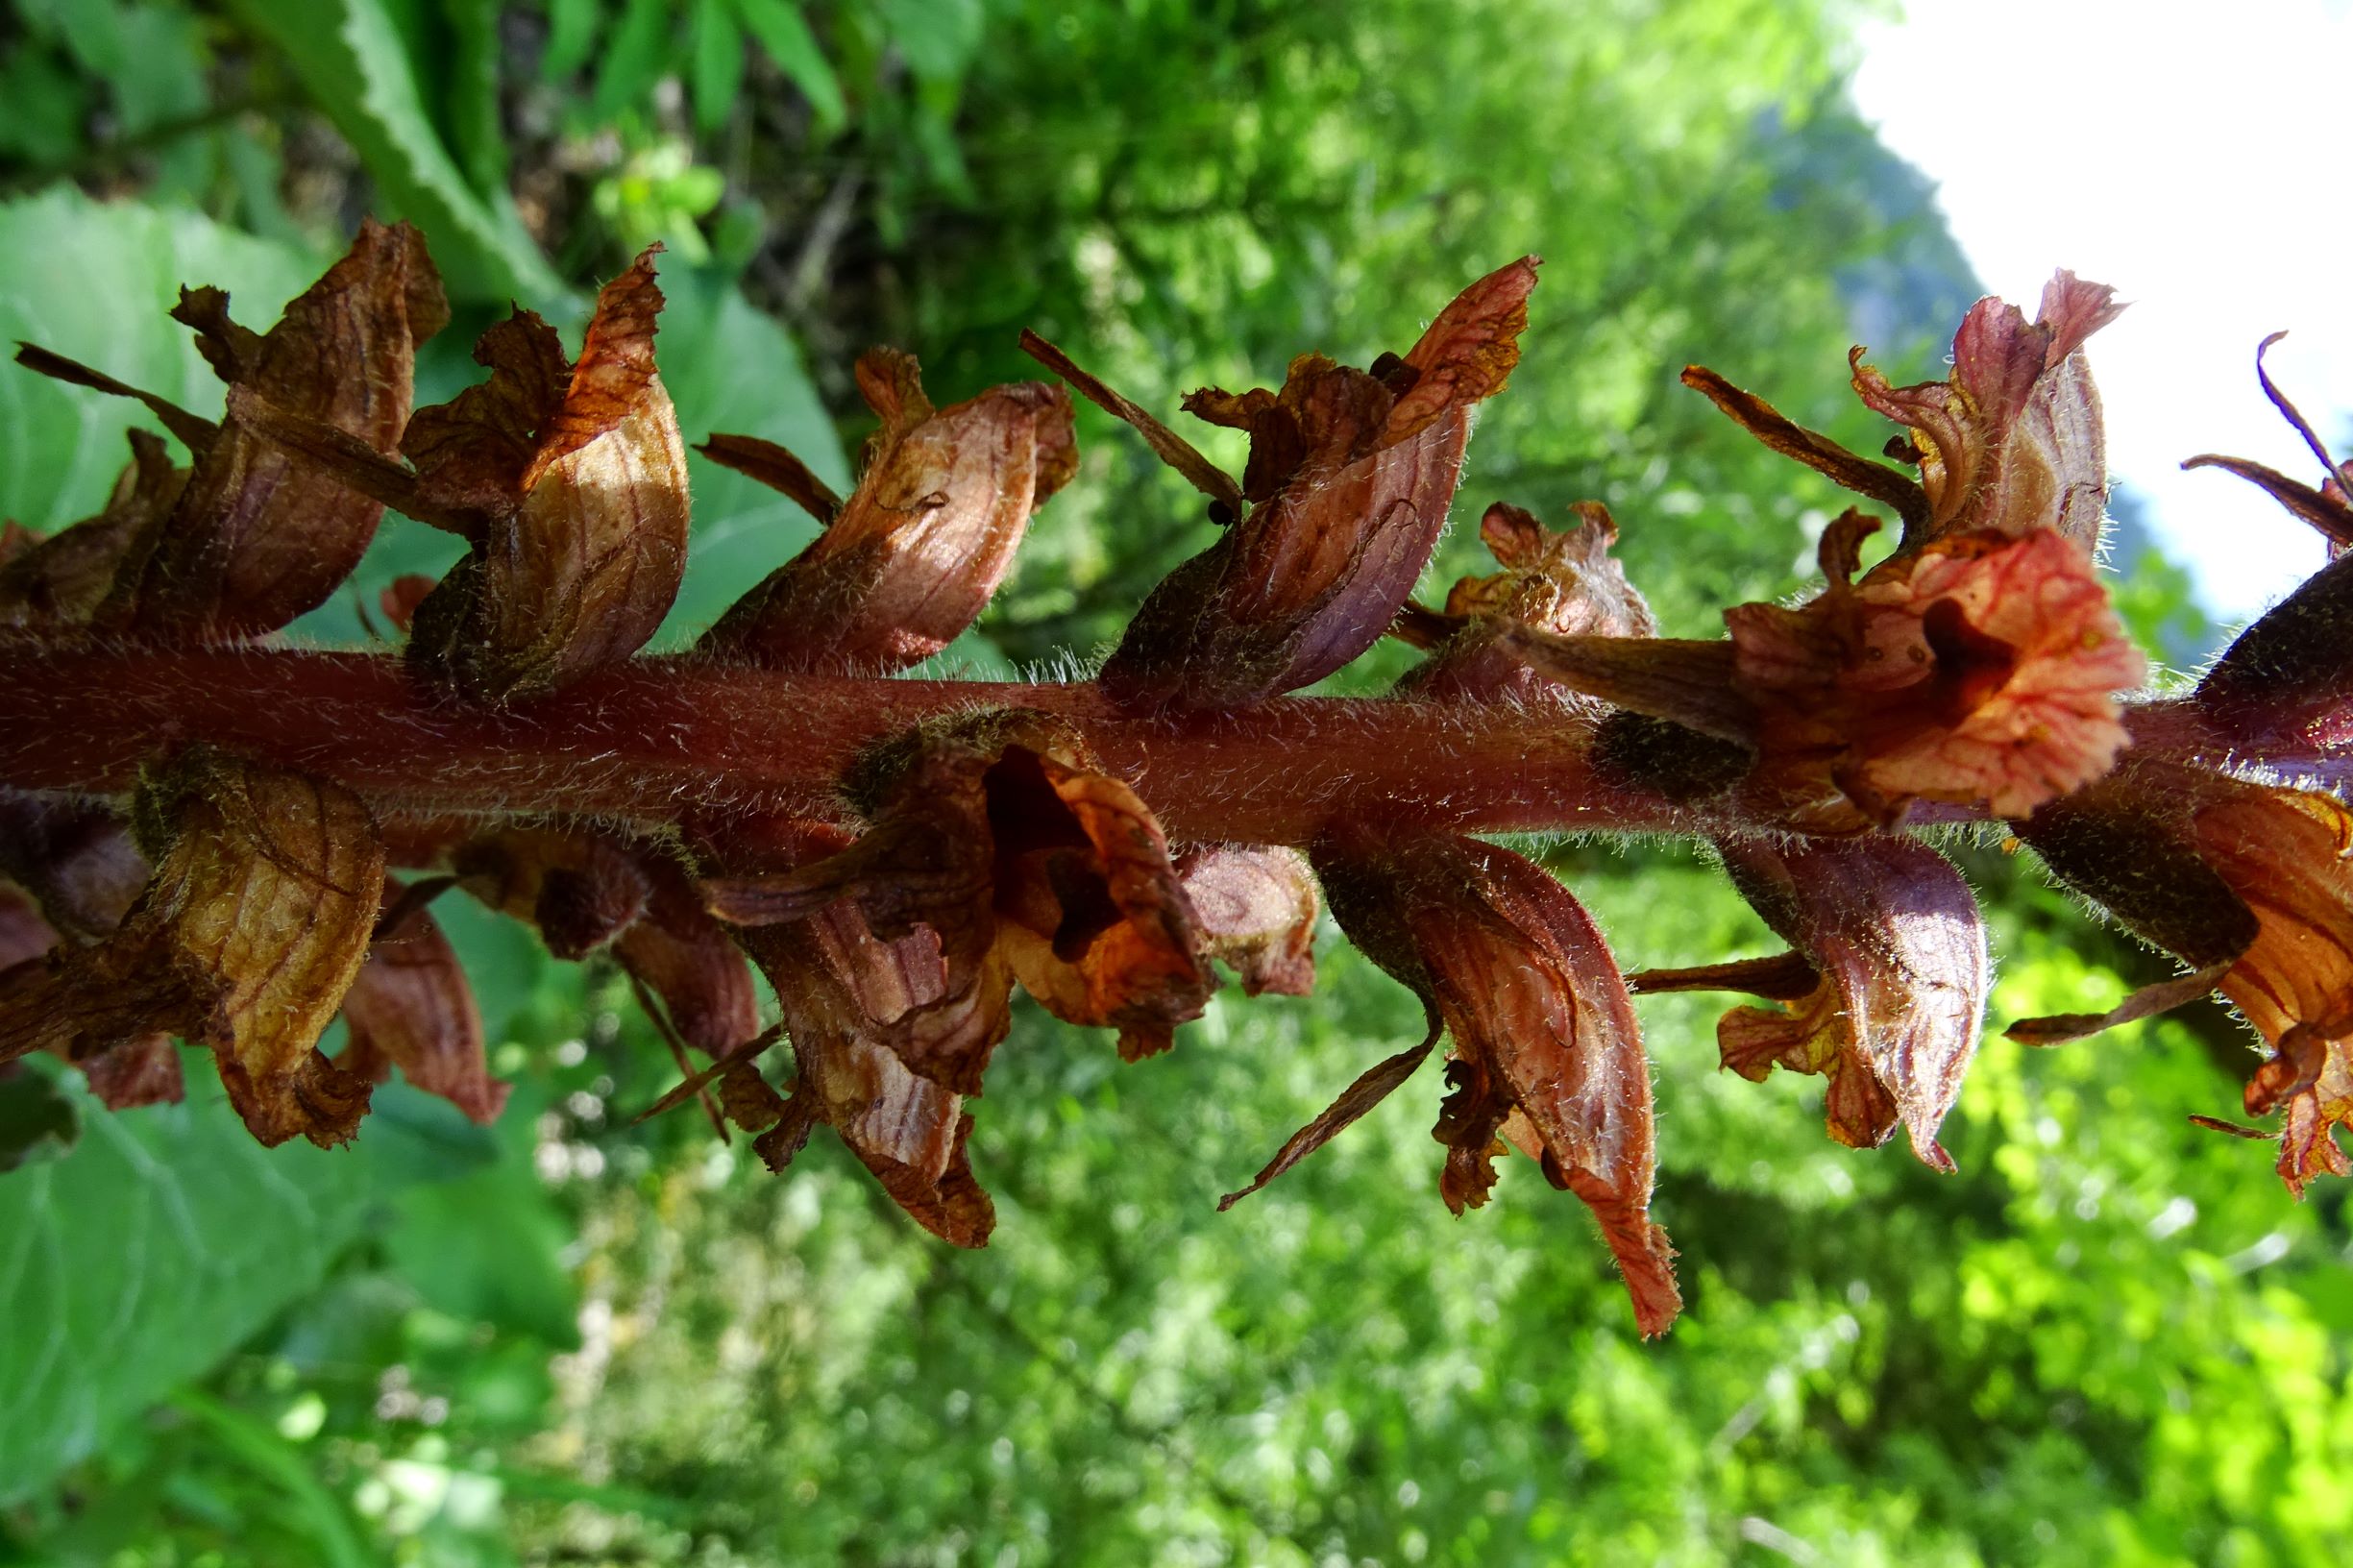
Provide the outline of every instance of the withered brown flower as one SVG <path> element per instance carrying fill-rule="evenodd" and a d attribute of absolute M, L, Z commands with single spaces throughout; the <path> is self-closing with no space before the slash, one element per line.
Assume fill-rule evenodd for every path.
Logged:
<path fill-rule="evenodd" d="M 1320 842 L 1312 856 L 1339 925 L 1360 950 L 1422 997 L 1433 1017 L 1432 1041 L 1379 1064 L 1285 1148 L 1235 1200 L 1273 1180 L 1369 1110 L 1428 1056 L 1441 1027 L 1453 1043 L 1448 1096 L 1434 1131 L 1447 1149 L 1440 1195 L 1454 1213 L 1483 1205 L 1495 1179 L 1493 1161 L 1507 1137 L 1537 1161 L 1548 1182 L 1574 1192 L 1594 1213 L 1626 1279 L 1642 1334 L 1661 1334 L 1680 1309 L 1666 1234 L 1648 1217 L 1655 1166 L 1648 1064 L 1624 981 L 1597 929 L 1577 901 L 1542 869 L 1499 846 L 1460 838 L 1352 833 Z"/>
<path fill-rule="evenodd" d="M 782 448 L 743 436 L 717 436 L 698 450 L 791 496 L 826 526 L 818 540 L 735 603 L 699 645 L 703 653 L 772 668 L 841 673 L 897 670 L 931 656 L 965 629 L 986 606 L 1009 566 L 1034 510 L 1074 476 L 1077 456 L 1066 392 L 1033 381 L 997 387 L 971 400 L 936 411 L 925 396 L 914 356 L 878 348 L 859 359 L 856 379 L 883 427 L 870 439 L 857 489 L 843 502 Z"/>
<path fill-rule="evenodd" d="M 1474 404 L 1502 390 L 1516 360 L 1537 262 L 1524 257 L 1477 282 L 1445 308 L 1406 356 L 1384 355 L 1368 373 L 1311 354 L 1294 360 L 1281 391 L 1196 391 L 1184 405 L 1205 421 L 1248 431 L 1252 454 L 1238 495 L 1248 511 L 1232 517 L 1233 486 L 1201 477 L 1215 470 L 1154 420 L 1143 426 L 1157 450 L 1183 449 L 1176 464 L 1217 501 L 1229 529 L 1213 547 L 1177 569 L 1147 599 L 1098 678 L 1115 699 L 1140 708 L 1215 709 L 1243 705 L 1321 679 L 1376 642 L 1410 592 L 1442 529 L 1458 478 Z M 1113 412 L 1132 420 L 1137 411 L 1040 339 L 1027 338 L 1024 346 Z"/>
<path fill-rule="evenodd" d="M 684 566 L 689 508 L 684 452 L 673 404 L 655 371 L 654 334 L 662 301 L 650 249 L 601 291 L 577 362 L 567 358 L 552 327 L 521 309 L 484 333 L 475 352 L 491 379 L 409 420 L 400 443 L 410 468 L 262 389 L 232 389 L 232 416 L 349 487 L 466 539 L 470 551 L 414 609 L 408 656 L 420 673 L 477 700 L 501 704 L 563 686 L 600 665 L 636 651 L 654 634 L 675 596 Z"/>
<path fill-rule="evenodd" d="M 1934 849 L 1909 838 L 1875 835 L 1830 842 L 1722 841 L 1719 849 L 1733 884 L 1793 950 L 1782 957 L 1688 969 L 1648 971 L 1631 977 L 1635 991 L 1745 990 L 1787 1005 L 1774 1009 L 1739 1008 L 1725 1015 L 1717 1028 L 1723 1066 L 1760 1083 L 1775 1066 L 1826 1078 L 1826 1120 L 1833 1139 L 1853 1148 L 1877 1148 L 1902 1124 L 1923 1162 L 1943 1172 L 1956 1168 L 1936 1139 L 1978 1043 L 1990 973 L 1983 925 L 1975 899 L 1958 871 Z"/>
<path fill-rule="evenodd" d="M 439 281 L 415 229 L 365 220 L 349 253 L 259 335 L 234 322 L 219 288 L 184 289 L 172 315 L 196 332 L 198 348 L 230 389 L 230 415 L 219 425 L 45 350 L 26 346 L 19 360 L 46 375 L 144 402 L 194 455 L 193 470 L 175 474 L 157 445 L 134 437 L 135 467 L 105 513 L 52 539 L 0 579 L 0 625 L 16 617 L 171 641 L 224 641 L 270 632 L 324 601 L 357 564 L 377 529 L 382 504 L 291 458 L 239 417 L 240 405 L 256 401 L 297 409 L 349 448 L 382 458 L 395 451 L 410 416 L 414 348 L 449 320 Z"/>

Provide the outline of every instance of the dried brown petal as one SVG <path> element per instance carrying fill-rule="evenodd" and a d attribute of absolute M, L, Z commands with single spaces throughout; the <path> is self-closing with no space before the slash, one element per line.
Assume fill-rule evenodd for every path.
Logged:
<path fill-rule="evenodd" d="M 112 1112 L 151 1105 L 182 1103 L 185 1096 L 184 1077 L 178 1049 L 170 1034 L 154 1033 L 128 1040 L 80 1063 L 91 1092 Z"/>
<path fill-rule="evenodd" d="M 685 562 L 688 510 L 684 452 L 671 400 L 654 372 L 654 322 L 661 304 L 650 252 L 602 290 L 581 353 L 559 401 L 547 397 L 552 369 L 545 340 L 526 326 L 501 338 L 490 383 L 412 432 L 406 448 L 417 463 L 420 493 L 478 508 L 468 531 L 473 550 L 416 609 L 409 658 L 424 674 L 483 702 L 503 703 L 562 686 L 599 666 L 632 653 L 653 635 L 674 598 Z"/>
<path fill-rule="evenodd" d="M 1819 976 L 1818 985 L 1780 1009 L 1735 1008 L 1718 1025 L 1724 1066 L 1759 1082 L 1777 1066 L 1827 1078 L 1826 1117 L 1834 1139 L 1854 1148 L 1877 1147 L 1901 1123 L 1921 1160 L 1943 1172 L 1955 1167 L 1935 1138 L 1977 1046 L 1989 976 L 1982 919 L 1974 897 L 1952 865 L 1929 847 L 1906 837 L 1875 837 L 1781 845 L 1752 839 L 1722 844 L 1727 869 L 1746 897 Z"/>
<path fill-rule="evenodd" d="M 1008 747 L 989 772 L 990 813 L 996 856 L 997 946 L 1025 989 L 1056 1017 L 1074 1024 L 1117 1026 L 1120 1057 L 1130 1062 L 1169 1048 L 1177 1023 L 1198 1017 L 1213 985 L 1197 954 L 1194 919 L 1156 820 L 1125 783 L 1017 746 Z"/>
<path fill-rule="evenodd" d="M 2121 313 L 2111 287 L 2083 282 L 2062 269 L 2045 289 L 2037 321 L 2029 325 L 2018 307 L 1989 297 L 1973 306 L 1955 338 L 1950 380 L 1900 388 L 1851 355 L 1854 389 L 1868 406 L 1912 428 L 1930 516 L 1918 526 L 1906 516 L 1905 549 L 1958 532 L 1988 531 L 2016 537 L 2038 529 L 2052 529 L 2089 554 L 2096 546 L 2104 518 L 2107 478 L 2100 406 L 2081 346 L 2085 338 Z"/>
<path fill-rule="evenodd" d="M 273 1145 L 300 1134 L 326 1147 L 349 1139 L 368 1103 L 368 1084 L 330 1064 L 315 1047 L 365 956 L 381 887 L 383 855 L 366 806 L 339 787 L 201 749 L 184 754 L 142 790 L 138 805 L 156 854 L 155 875 L 118 929 L 97 945 L 55 955 L 32 982 L 11 986 L 0 1002 L 0 1059 L 45 1047 L 79 1062 L 161 1029 L 212 1047 L 231 1100 L 260 1142 Z"/>
<path fill-rule="evenodd" d="M 884 953 L 851 904 L 835 904 L 797 928 L 772 926 L 748 929 L 742 940 L 776 990 L 800 1072 L 778 1122 L 754 1144 L 774 1169 L 791 1160 L 816 1120 L 831 1125 L 901 1207 L 933 1233 L 962 1247 L 983 1246 L 994 1223 L 993 1206 L 972 1177 L 966 1150 L 972 1122 L 959 1095 L 909 1070 L 894 1052 L 859 1033 L 872 997 L 856 997 L 845 978 L 891 981 L 895 956 Z"/>
<path fill-rule="evenodd" d="M 91 625 L 132 553 L 162 527 L 179 501 L 189 472 L 173 467 L 162 440 L 135 427 L 127 432 L 134 457 L 118 479 L 104 511 L 43 539 L 19 529 L 20 544 L 0 561 L 0 625 L 50 630 Z"/>
<path fill-rule="evenodd" d="M 372 1082 L 381 1082 L 395 1065 L 412 1086 L 449 1100 L 478 1124 L 494 1120 L 506 1101 L 509 1087 L 489 1077 L 482 1022 L 455 953 L 429 911 L 401 907 L 405 885 L 389 876 L 384 879 L 380 912 L 392 926 L 378 936 L 342 1003 L 350 1042 L 336 1060 L 337 1067 Z"/>
<path fill-rule="evenodd" d="M 1547 1179 L 1573 1192 L 1593 1211 L 1626 1278 L 1643 1334 L 1662 1333 L 1680 1309 L 1666 1234 L 1647 1217 L 1655 1166 L 1648 1067 L 1626 985 L 1590 918 L 1544 870 L 1508 851 L 1472 840 L 1431 837 L 1390 843 L 1357 837 L 1319 845 L 1314 857 L 1336 918 L 1365 953 L 1421 994 L 1443 1021 L 1457 1052 L 1436 1134 L 1450 1149 L 1441 1193 L 1456 1212 L 1483 1203 L 1506 1124 L 1518 1115 L 1539 1147 Z"/>
<path fill-rule="evenodd" d="M 380 500 L 355 491 L 241 422 L 238 408 L 257 404 L 294 411 L 353 447 L 382 458 L 393 453 L 410 414 L 414 346 L 447 323 L 447 307 L 421 236 L 405 223 L 385 227 L 364 219 L 350 251 L 259 336 L 233 325 L 219 289 L 185 291 L 175 315 L 197 330 L 199 346 L 232 388 L 230 417 L 217 429 L 102 376 L 47 356 L 34 364 L 107 391 L 142 398 L 190 448 L 196 462 L 169 511 L 154 516 L 122 551 L 108 595 L 90 618 L 106 629 L 180 640 L 229 640 L 273 631 L 322 602 L 360 561 L 381 515 Z"/>
<path fill-rule="evenodd" d="M 886 423 L 870 444 L 858 487 L 816 542 L 734 604 L 699 646 L 706 654 L 781 669 L 834 672 L 896 670 L 928 658 L 959 634 L 987 607 L 1036 508 L 1074 474 L 1076 458 L 1067 393 L 1040 383 L 1009 384 L 935 413 L 923 397 L 913 357 L 874 351 L 862 377 Z M 815 500 L 796 462 L 779 473 L 790 495 Z M 742 437 L 722 437 L 735 453 L 748 444 Z"/>
<path fill-rule="evenodd" d="M 1243 424 L 1252 435 L 1252 458 L 1242 485 L 1252 510 L 1207 551 L 1178 569 L 1151 594 L 1099 677 L 1105 690 L 1125 705 L 1206 710 L 1245 705 L 1322 678 L 1371 646 L 1394 618 L 1434 548 L 1455 491 L 1475 404 L 1501 389 L 1515 357 L 1536 263 L 1524 258 L 1476 282 L 1441 313 L 1410 354 L 1375 376 L 1311 355 L 1295 360 L 1280 394 L 1196 393 L 1187 406 L 1216 422 Z"/>
<path fill-rule="evenodd" d="M 583 829 L 512 828 L 472 839 L 453 852 L 452 863 L 463 887 L 487 906 L 536 926 L 552 955 L 574 961 L 613 942 L 644 913 L 653 889 L 632 850 L 599 833 Z"/>
<path fill-rule="evenodd" d="M 1205 954 L 1231 967 L 1240 978 L 1245 993 L 1254 996 L 1267 992 L 1299 996 L 1312 994 L 1314 980 L 1312 943 L 1321 902 L 1307 858 L 1286 846 L 1191 845 L 1178 855 L 1176 867 Z"/>

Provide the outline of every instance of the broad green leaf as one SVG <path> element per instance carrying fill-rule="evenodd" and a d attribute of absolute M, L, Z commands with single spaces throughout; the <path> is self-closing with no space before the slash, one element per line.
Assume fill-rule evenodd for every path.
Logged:
<path fill-rule="evenodd" d="M 875 12 L 913 74 L 927 82 L 948 82 L 961 75 L 978 46 L 984 19 L 979 0 L 875 0 Z"/>
<path fill-rule="evenodd" d="M 94 201 L 64 187 L 0 206 L 0 340 L 37 342 L 210 416 L 219 413 L 222 385 L 195 352 L 189 333 L 166 316 L 182 284 L 214 283 L 229 289 L 239 320 L 264 330 L 326 264 L 325 258 L 233 233 L 193 213 Z M 122 433 L 134 423 L 155 428 L 136 404 L 50 380 L 12 364 L 0 364 L 0 516 L 50 530 L 96 511 L 130 454 Z"/>
<path fill-rule="evenodd" d="M 505 191 L 478 192 L 468 182 L 433 125 L 396 26 L 380 0 L 233 0 L 232 10 L 257 37 L 282 52 L 316 106 L 331 118 L 357 151 L 382 197 L 381 217 L 406 216 L 427 232 L 453 298 L 498 300 L 512 297 L 541 307 L 561 307 L 568 294 L 523 226 Z"/>
<path fill-rule="evenodd" d="M 738 16 L 771 61 L 793 82 L 809 103 L 818 135 L 827 138 L 841 130 L 846 121 L 846 109 L 839 83 L 794 0 L 734 0 Z"/>
<path fill-rule="evenodd" d="M 401 1085 L 384 1086 L 359 1137 L 348 1151 L 258 1147 L 227 1105 L 204 1058 L 188 1052 L 189 1102 L 111 1115 L 67 1078 L 62 1090 L 81 1112 L 85 1136 L 69 1154 L 0 1177 L 0 1298 L 11 1306 L 0 1353 L 0 1502 L 21 1498 L 93 1450 L 109 1431 L 206 1368 L 316 1283 L 391 1192 L 418 1180 L 459 1175 L 492 1156 L 493 1143 L 449 1108 Z"/>

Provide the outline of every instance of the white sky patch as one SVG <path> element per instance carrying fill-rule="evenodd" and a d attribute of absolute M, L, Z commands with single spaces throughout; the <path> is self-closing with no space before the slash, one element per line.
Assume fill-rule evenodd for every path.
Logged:
<path fill-rule="evenodd" d="M 2252 352 L 2268 332 L 2291 331 L 2267 358 L 2272 376 L 2342 462 L 2353 453 L 2353 200 L 2346 197 L 2341 156 L 2353 88 L 2353 0 L 2244 0 L 2223 7 L 2175 0 L 1912 0 L 1905 20 L 1866 26 L 1853 96 L 1887 144 L 1935 181 L 1954 235 L 1988 288 L 2033 312 L 2043 283 L 2057 266 L 2116 286 L 2132 306 L 2088 346 L 2106 411 L 2111 472 L 2145 499 L 2158 541 L 2194 575 L 2209 609 L 2225 621 L 2251 618 L 2326 559 L 2320 540 L 2253 486 L 2218 471 L 2180 472 L 2180 460 L 2206 452 L 2259 459 L 2308 484 L 2322 478 L 2320 465 L 2259 392 Z"/>

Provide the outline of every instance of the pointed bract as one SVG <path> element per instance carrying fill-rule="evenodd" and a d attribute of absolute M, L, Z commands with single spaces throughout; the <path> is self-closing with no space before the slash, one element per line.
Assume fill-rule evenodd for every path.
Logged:
<path fill-rule="evenodd" d="M 1443 1021 L 1456 1052 L 1447 1076 L 1454 1087 L 1435 1131 L 1449 1148 L 1441 1193 L 1456 1212 L 1483 1203 L 1506 1124 L 1517 1114 L 1531 1128 L 1548 1180 L 1572 1191 L 1592 1210 L 1624 1274 L 1644 1335 L 1662 1333 L 1681 1307 L 1665 1232 L 1648 1219 L 1655 1164 L 1648 1064 L 1624 980 L 1591 919 L 1543 869 L 1501 847 L 1460 838 L 1352 839 L 1320 843 L 1314 856 L 1336 919 L 1366 955 L 1420 993 Z"/>

